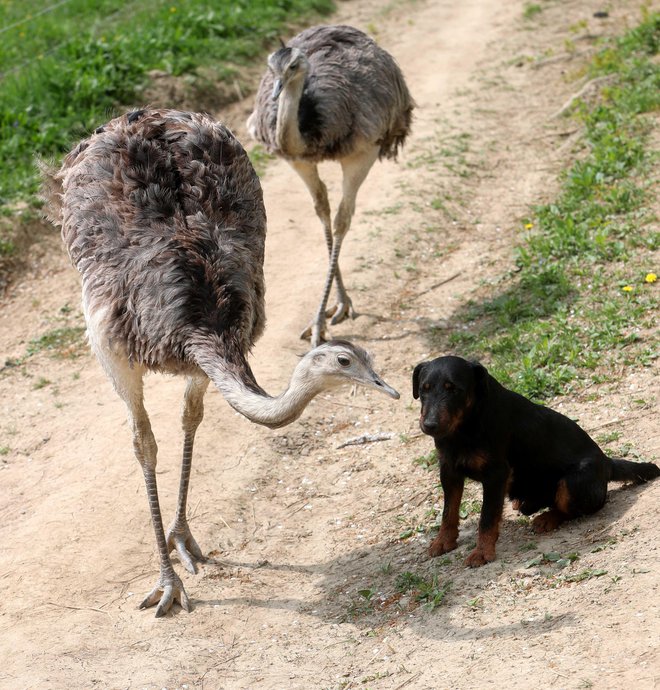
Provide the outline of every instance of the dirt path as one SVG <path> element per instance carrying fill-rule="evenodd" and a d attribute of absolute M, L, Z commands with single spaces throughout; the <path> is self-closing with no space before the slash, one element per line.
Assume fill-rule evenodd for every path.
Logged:
<path fill-rule="evenodd" d="M 0 604 L 0 688 L 236 688 L 421 689 L 493 687 L 654 688 L 660 685 L 657 528 L 660 485 L 614 491 L 602 512 L 539 539 L 508 511 L 494 563 L 474 571 L 461 565 L 476 530 L 476 516 L 464 520 L 457 558 L 426 560 L 427 535 L 415 528 L 433 523 L 437 477 L 412 461 L 432 449 L 417 430 L 409 377 L 415 363 L 431 355 L 428 332 L 445 326 L 458 306 L 512 263 L 510 248 L 527 208 L 551 195 L 571 126 L 549 118 L 577 87 L 569 78 L 590 38 L 638 18 L 638 2 L 611 2 L 607 22 L 592 19 L 599 2 L 571 0 L 547 4 L 540 20 L 526 24 L 519 0 L 421 0 L 403 5 L 354 0 L 342 3 L 336 19 L 368 30 L 398 58 L 418 104 L 414 134 L 399 164 L 377 164 L 360 193 L 356 218 L 342 253 L 342 268 L 361 318 L 333 328 L 332 333 L 367 345 L 386 379 L 403 393 L 398 403 L 376 395 L 343 391 L 317 399 L 298 423 L 277 433 L 258 428 L 232 412 L 215 391 L 207 396 L 205 420 L 198 435 L 190 500 L 192 530 L 211 560 L 195 578 L 177 566 L 196 609 L 159 620 L 135 608 L 158 574 L 141 473 L 133 458 L 124 408 L 87 352 L 74 359 L 53 359 L 46 350 L 0 374 L 0 545 L 0 579 L 5 593 Z M 322 233 L 302 184 L 284 163 L 273 162 L 263 180 L 269 227 L 266 263 L 268 327 L 253 356 L 256 376 L 267 390 L 280 391 L 304 345 L 297 337 L 316 307 L 325 269 Z M 80 327 L 78 280 L 54 236 L 0 310 L 0 351 L 5 359 L 23 357 L 32 339 L 55 329 Z M 657 373 L 641 370 L 602 393 L 596 405 L 580 399 L 564 399 L 562 408 L 591 429 L 612 423 L 643 456 L 658 458 L 658 407 L 633 417 L 633 399 L 657 387 Z M 166 522 L 172 514 L 178 482 L 180 381 L 153 377 L 147 381 L 147 404 L 159 445 L 159 485 Z M 436 580 L 435 593 L 452 582 L 443 602 L 431 612 L 398 586 L 406 573 Z M 580 555 L 568 568 L 528 565 L 534 555 L 551 552 Z M 218 114 L 245 140 L 242 124 L 251 103 Z M 363 433 L 391 433 L 388 442 L 338 448 L 341 443 Z M 338 198 L 338 172 L 327 166 L 331 199 Z M 567 36 L 576 43 L 578 55 L 564 53 Z"/>

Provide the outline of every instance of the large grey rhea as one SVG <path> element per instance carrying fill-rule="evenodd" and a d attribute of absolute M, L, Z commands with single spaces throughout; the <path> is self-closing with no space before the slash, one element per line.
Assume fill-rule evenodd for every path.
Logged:
<path fill-rule="evenodd" d="M 325 337 L 326 316 L 332 315 L 332 325 L 355 315 L 344 285 L 338 262 L 341 245 L 350 227 L 358 191 L 375 161 L 384 158 L 395 158 L 409 133 L 414 105 L 401 71 L 393 58 L 364 33 L 351 26 L 314 26 L 301 32 L 268 58 L 268 70 L 263 76 L 247 126 L 252 137 L 266 146 L 269 151 L 285 158 L 301 177 L 312 196 L 315 210 L 323 225 L 329 257 L 329 265 L 321 301 L 313 320 L 301 337 L 311 337 L 312 346 L 318 345 Z M 319 176 L 317 164 L 324 160 L 337 160 L 342 168 L 342 196 L 334 221 L 334 237 L 326 186 Z M 336 285 L 337 303 L 326 311 L 333 280 Z"/>
<path fill-rule="evenodd" d="M 372 387 L 395 398 L 399 395 L 374 372 L 367 352 L 347 342 L 332 341 L 307 353 L 295 367 L 287 390 L 272 398 L 257 383 L 246 358 L 265 325 L 263 262 L 266 222 L 260 183 L 242 147 L 228 129 L 204 115 L 166 110 L 131 111 L 101 127 L 67 154 L 59 171 L 44 166 L 44 195 L 51 220 L 61 227 L 64 244 L 82 279 L 82 300 L 91 347 L 127 407 L 135 454 L 143 471 L 160 561 L 160 577 L 140 607 L 157 605 L 156 616 L 163 616 L 176 600 L 188 611 L 191 604 L 169 557 L 175 548 L 186 569 L 194 573 L 203 554 L 191 533 L 185 513 L 195 432 L 203 418 L 203 396 L 211 380 L 233 408 L 254 422 L 275 428 L 293 422 L 316 394 L 347 382 Z M 184 443 L 181 479 L 176 514 L 168 531 L 163 528 L 156 483 L 157 446 L 143 402 L 143 375 L 150 370 L 187 376 L 182 416 Z"/>

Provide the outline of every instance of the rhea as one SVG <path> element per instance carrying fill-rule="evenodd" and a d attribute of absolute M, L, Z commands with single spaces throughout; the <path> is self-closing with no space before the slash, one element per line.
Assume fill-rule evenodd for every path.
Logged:
<path fill-rule="evenodd" d="M 265 325 L 263 266 L 266 220 L 260 183 L 243 148 L 227 128 L 204 115 L 166 110 L 141 110 L 114 119 L 77 145 L 65 158 L 59 171 L 44 166 L 44 194 L 52 221 L 61 227 L 64 244 L 82 279 L 82 301 L 90 345 L 127 408 L 135 453 L 143 472 L 160 562 L 160 578 L 142 603 L 141 608 L 157 605 L 156 617 L 164 615 L 176 600 L 189 612 L 190 601 L 169 557 L 174 549 L 187 570 L 194 573 L 203 553 L 188 528 L 186 509 L 194 436 L 203 416 L 203 397 L 211 380 L 233 408 L 253 422 L 274 428 L 294 422 L 315 395 L 345 383 L 357 383 L 399 397 L 373 370 L 370 358 L 363 349 L 342 341 L 329 342 L 307 353 L 295 368 L 287 390 L 272 398 L 258 384 L 246 358 Z M 143 401 L 143 375 L 151 370 L 187 376 L 182 415 L 184 436 L 182 470 L 175 518 L 166 533 L 163 526 L 156 484 L 157 445 Z"/>
<path fill-rule="evenodd" d="M 362 31 L 349 26 L 314 26 L 303 31 L 268 57 L 268 68 L 259 85 L 254 109 L 246 124 L 251 136 L 273 153 L 286 159 L 303 180 L 313 199 L 315 210 L 323 226 L 329 257 L 329 264 L 321 300 L 315 316 L 300 337 L 310 338 L 313 348 L 325 339 L 326 317 L 332 316 L 331 325 L 356 316 L 352 303 L 347 293 L 338 263 L 342 243 L 350 227 L 360 187 L 377 159 L 395 158 L 409 133 L 414 105 L 401 71 L 393 57 Z M 326 186 L 319 176 L 318 163 L 327 160 L 339 161 L 342 169 L 342 195 L 334 221 L 334 235 Z M 337 304 L 327 309 L 333 280 L 336 286 Z"/>

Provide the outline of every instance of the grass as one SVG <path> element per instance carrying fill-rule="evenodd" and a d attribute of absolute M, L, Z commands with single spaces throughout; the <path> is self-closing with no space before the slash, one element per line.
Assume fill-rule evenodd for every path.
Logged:
<path fill-rule="evenodd" d="M 31 357 L 44 352 L 55 359 L 74 359 L 88 351 L 85 338 L 85 328 L 76 326 L 62 326 L 50 330 L 40 336 L 30 340 L 23 356 L 16 359 L 7 359 L 4 363 L 4 368 L 12 368 L 21 366 Z M 40 379 L 34 386 L 34 389 L 40 389 L 51 383 L 46 379 Z"/>
<path fill-rule="evenodd" d="M 287 26 L 303 17 L 329 13 L 333 8 L 333 0 L 187 0 L 184 4 L 171 0 L 150 0 L 140 3 L 117 0 L 73 0 L 44 7 L 42 2 L 30 0 L 19 3 L 0 2 L 0 207 L 33 197 L 38 184 L 33 162 L 34 155 L 57 157 L 76 139 L 104 121 L 116 110 L 141 105 L 141 94 L 153 69 L 172 75 L 204 79 L 209 86 L 223 80 L 233 81 L 241 67 L 258 58 L 281 34 L 287 35 Z"/>
<path fill-rule="evenodd" d="M 491 371 L 504 384 L 537 401 L 562 393 L 575 382 L 597 383 L 608 380 L 609 372 L 620 366 L 650 366 L 659 356 L 655 320 L 660 307 L 653 252 L 660 248 L 656 219 L 648 204 L 653 192 L 648 173 L 657 156 L 648 142 L 653 123 L 647 114 L 660 109 L 660 65 L 653 58 L 659 51 L 660 13 L 646 12 L 639 26 L 604 46 L 589 64 L 588 78 L 612 75 L 596 105 L 579 104 L 573 115 L 584 128 L 582 155 L 562 176 L 560 194 L 550 203 L 539 207 L 523 222 L 516 252 L 516 268 L 498 283 L 507 287 L 497 293 L 490 288 L 484 300 L 469 302 L 457 317 L 461 326 L 448 336 L 444 331 L 430 329 L 430 339 L 436 348 L 450 346 L 463 354 L 487 360 Z"/>
<path fill-rule="evenodd" d="M 423 602 L 425 606 L 428 610 L 432 611 L 441 604 L 448 592 L 451 586 L 451 581 L 441 584 L 436 573 L 427 578 L 409 571 L 406 571 L 398 576 L 396 580 L 396 588 L 400 593 L 410 595 L 417 602 Z"/>
<path fill-rule="evenodd" d="M 544 10 L 539 4 L 535 3 L 526 3 L 523 10 L 523 15 L 524 19 L 528 20 L 532 19 L 540 14 Z"/>
<path fill-rule="evenodd" d="M 437 573 L 422 574 L 410 571 L 401 572 L 393 577 L 392 568 L 388 567 L 386 571 L 381 570 L 380 574 L 387 577 L 376 583 L 371 583 L 366 587 L 356 590 L 356 596 L 349 602 L 347 614 L 353 619 L 391 612 L 397 615 L 404 611 L 410 612 L 422 604 L 428 611 L 433 611 L 443 603 L 452 585 L 451 581 L 441 582 Z"/>

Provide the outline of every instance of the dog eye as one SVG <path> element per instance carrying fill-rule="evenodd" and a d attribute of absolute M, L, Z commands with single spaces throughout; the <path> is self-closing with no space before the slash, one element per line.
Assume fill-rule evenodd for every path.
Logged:
<path fill-rule="evenodd" d="M 430 385 L 429 383 L 425 383 L 422 388 L 425 391 L 429 391 L 430 389 Z"/>
<path fill-rule="evenodd" d="M 443 385 L 445 389 L 445 390 L 450 391 L 450 392 L 455 390 L 455 386 L 450 382 L 446 381 Z"/>

